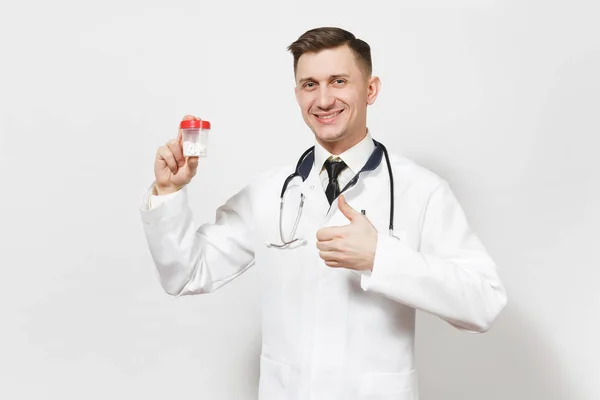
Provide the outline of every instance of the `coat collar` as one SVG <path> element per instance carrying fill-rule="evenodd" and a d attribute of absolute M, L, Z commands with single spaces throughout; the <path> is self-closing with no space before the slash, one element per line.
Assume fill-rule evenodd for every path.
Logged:
<path fill-rule="evenodd" d="M 364 138 L 354 146 L 339 155 L 333 155 L 338 157 L 343 160 L 354 175 L 358 173 L 365 164 L 375 149 L 375 146 L 372 138 L 367 128 L 367 132 Z M 314 158 L 314 165 L 320 173 L 326 160 L 332 156 L 332 154 L 324 148 L 317 142 L 315 143 Z"/>
<path fill-rule="evenodd" d="M 308 152 L 299 163 L 297 167 L 297 171 L 301 176 L 303 181 L 300 185 L 300 189 L 306 198 L 305 203 L 305 207 L 317 215 L 323 217 L 331 216 L 337 209 L 337 201 L 330 206 L 321 185 L 319 174 L 321 168 L 317 167 L 314 149 L 312 152 Z M 372 186 L 370 190 L 365 193 L 363 185 L 359 185 L 358 193 L 353 189 L 362 178 L 373 174 L 378 171 L 383 157 L 383 150 L 380 143 L 368 137 L 373 150 L 364 164 L 358 171 L 350 181 L 342 190 L 342 192 L 349 202 L 352 197 L 361 194 L 363 199 L 369 198 L 369 202 L 374 200 L 379 195 L 380 191 L 379 185 Z"/>

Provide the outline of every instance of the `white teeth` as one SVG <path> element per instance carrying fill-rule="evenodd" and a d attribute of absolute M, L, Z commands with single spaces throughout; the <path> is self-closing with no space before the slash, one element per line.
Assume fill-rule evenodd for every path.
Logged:
<path fill-rule="evenodd" d="M 322 116 L 318 116 L 318 118 L 323 119 L 331 119 L 338 115 L 342 111 Z"/>

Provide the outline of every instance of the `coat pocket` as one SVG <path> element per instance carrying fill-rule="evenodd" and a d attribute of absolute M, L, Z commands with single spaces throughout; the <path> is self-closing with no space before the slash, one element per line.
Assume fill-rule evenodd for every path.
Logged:
<path fill-rule="evenodd" d="M 260 359 L 260 370 L 259 393 L 259 399 L 274 400 L 284 400 L 289 398 L 289 381 L 290 369 L 287 365 L 272 359 L 261 354 Z"/>
<path fill-rule="evenodd" d="M 359 400 L 418 400 L 418 381 L 416 369 L 409 371 L 400 373 L 366 373 L 361 376 L 359 383 Z"/>

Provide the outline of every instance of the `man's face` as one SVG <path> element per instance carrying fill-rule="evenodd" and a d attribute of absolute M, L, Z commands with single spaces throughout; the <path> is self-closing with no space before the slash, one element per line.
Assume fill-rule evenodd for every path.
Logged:
<path fill-rule="evenodd" d="M 298 61 L 296 73 L 296 97 L 306 123 L 314 133 L 318 141 L 324 146 L 330 148 L 345 149 L 357 143 L 366 134 L 366 106 L 373 103 L 379 88 L 379 81 L 377 77 L 370 78 L 359 65 L 358 61 L 349 46 L 341 46 L 336 48 L 324 50 L 317 53 L 307 53 L 302 55 Z"/>

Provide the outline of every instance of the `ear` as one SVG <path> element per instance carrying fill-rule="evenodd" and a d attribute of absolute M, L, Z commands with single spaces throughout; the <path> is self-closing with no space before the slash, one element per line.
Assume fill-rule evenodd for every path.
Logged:
<path fill-rule="evenodd" d="M 379 77 L 375 76 L 374 76 L 369 79 L 368 84 L 368 88 L 367 103 L 368 105 L 372 105 L 375 101 L 379 93 L 381 86 L 381 81 Z"/>
<path fill-rule="evenodd" d="M 299 104 L 300 100 L 299 102 L 299 91 L 297 86 L 295 86 L 294 89 L 294 91 L 297 103 Z"/>

